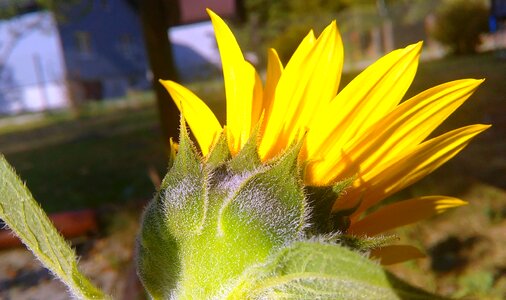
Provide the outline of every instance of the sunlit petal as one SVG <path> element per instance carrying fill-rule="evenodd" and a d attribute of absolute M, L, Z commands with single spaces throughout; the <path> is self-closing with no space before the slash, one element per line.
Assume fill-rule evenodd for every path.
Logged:
<path fill-rule="evenodd" d="M 172 97 L 179 110 L 183 113 L 184 117 L 193 133 L 201 149 L 203 155 L 206 155 L 218 136 L 222 129 L 221 125 L 213 113 L 203 101 L 190 91 L 184 87 L 170 80 L 160 80 L 163 86 L 165 87 Z"/>
<path fill-rule="evenodd" d="M 255 81 L 253 91 L 253 96 L 252 94 L 253 99 L 251 105 L 251 112 L 249 126 L 243 127 L 241 139 L 241 148 L 247 140 L 249 138 L 250 134 L 254 129 L 257 125 L 264 110 L 263 97 L 263 93 L 264 93 L 262 80 L 261 78 L 252 64 L 248 62 L 245 62 L 249 71 L 253 74 Z"/>
<path fill-rule="evenodd" d="M 483 80 L 472 80 L 450 82 L 430 89 L 414 97 L 398 106 L 393 112 L 381 120 L 367 133 L 357 138 L 343 149 L 345 153 L 353 153 L 355 163 L 359 168 L 361 173 L 366 173 L 376 166 L 398 158 L 404 152 L 412 150 L 420 143 L 467 99 Z M 342 169 L 342 176 L 352 176 Z"/>
<path fill-rule="evenodd" d="M 473 137 L 490 127 L 489 125 L 483 125 L 477 124 L 464 127 L 454 130 L 427 141 L 417 146 L 413 151 L 405 153 L 396 160 L 377 166 L 369 172 L 358 177 L 351 188 L 335 203 L 334 210 L 338 210 L 343 206 L 351 206 L 360 199 L 362 202 L 360 208 L 355 212 L 354 217 L 358 216 L 361 212 L 375 204 L 379 201 L 412 184 L 429 174 L 458 153 L 468 144 Z"/>
<path fill-rule="evenodd" d="M 310 123 L 323 104 L 327 103 L 335 96 L 339 83 L 343 60 L 342 42 L 334 21 L 322 33 L 316 41 L 302 63 L 296 60 L 300 57 L 294 55 L 294 59 L 289 61 L 278 82 L 275 93 L 275 101 L 269 118 L 266 123 L 263 139 L 260 145 L 260 155 L 264 160 L 274 156 L 293 142 L 299 139 L 307 130 Z"/>
<path fill-rule="evenodd" d="M 387 231 L 398 227 L 417 222 L 443 212 L 449 209 L 467 204 L 466 202 L 456 198 L 441 196 L 424 196 L 394 203 L 383 207 L 359 220 L 351 225 L 348 232 L 352 234 L 373 236 L 379 233 Z"/>
<path fill-rule="evenodd" d="M 330 180 L 338 180 L 352 176 L 357 173 L 364 174 L 379 165 L 398 158 L 404 152 L 412 150 L 421 142 L 468 98 L 483 80 L 468 79 L 446 83 L 430 89 L 404 102 L 362 134 L 355 137 L 345 145 L 341 150 L 330 153 L 322 164 L 309 164 L 308 169 L 316 168 L 318 172 Z M 333 167 L 325 168 L 325 163 Z"/>
<path fill-rule="evenodd" d="M 395 108 L 402 98 L 413 80 L 418 64 L 418 60 L 421 49 L 421 42 L 399 50 L 394 51 L 379 60 L 360 74 L 337 95 L 328 106 L 324 108 L 312 124 L 307 136 L 306 144 L 307 158 L 316 162 L 314 166 L 307 169 L 306 180 L 311 185 L 325 185 L 334 179 L 329 177 L 329 171 L 335 167 L 335 162 L 325 162 L 320 159 L 330 155 L 339 155 L 344 145 L 353 138 L 361 134 Z"/>
<path fill-rule="evenodd" d="M 266 77 L 266 81 L 265 88 L 263 96 L 264 115 L 264 119 L 269 119 L 274 99 L 274 93 L 280 77 L 283 71 L 283 66 L 275 49 L 272 48 L 268 50 Z"/>
<path fill-rule="evenodd" d="M 316 40 L 313 30 L 310 30 L 306 36 L 303 39 L 288 62 L 288 64 L 292 65 L 292 68 L 299 68 L 305 61 L 307 55 L 311 50 L 314 47 Z"/>
<path fill-rule="evenodd" d="M 252 65 L 245 61 L 240 48 L 233 34 L 223 20 L 212 11 L 208 10 L 210 16 L 214 27 L 217 42 L 221 58 L 224 77 L 227 108 L 226 115 L 227 129 L 227 137 L 231 153 L 236 154 L 248 139 L 252 129 L 256 124 L 261 113 L 262 101 L 262 89 L 258 74 Z"/>
<path fill-rule="evenodd" d="M 391 245 L 389 246 L 385 246 L 371 251 L 371 257 L 379 260 L 382 265 L 390 265 L 399 263 L 419 258 L 423 258 L 427 255 L 424 254 L 418 249 L 412 246 L 406 245 Z"/>

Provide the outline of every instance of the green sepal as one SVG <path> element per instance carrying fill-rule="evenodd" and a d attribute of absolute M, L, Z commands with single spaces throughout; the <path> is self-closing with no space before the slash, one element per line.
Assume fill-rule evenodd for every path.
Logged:
<path fill-rule="evenodd" d="M 337 195 L 339 196 L 345 192 L 348 187 L 355 181 L 355 176 L 341 180 L 331 186 L 332 191 Z"/>
<path fill-rule="evenodd" d="M 165 222 L 166 216 L 164 215 L 163 202 L 156 197 L 146 208 L 142 217 L 140 233 L 137 239 L 136 261 L 138 274 L 147 292 L 151 295 L 152 299 L 168 299 L 172 290 L 176 289 L 177 281 L 181 268 L 181 261 L 176 259 L 180 252 L 179 245 L 172 234 L 167 234 L 170 230 L 167 223 Z"/>
<path fill-rule="evenodd" d="M 182 120 L 180 131 L 179 148 L 175 159 L 173 165 L 163 180 L 160 189 L 158 197 L 162 204 L 162 209 L 166 212 L 163 222 L 168 222 L 172 232 L 177 238 L 183 239 L 188 238 L 188 233 L 199 231 L 204 221 L 207 203 L 206 202 L 206 180 L 205 182 L 206 171 L 202 165 L 202 160 L 189 136 L 184 120 Z"/>
<path fill-rule="evenodd" d="M 393 243 L 398 240 L 398 236 L 394 235 L 380 235 L 372 237 L 351 235 L 350 234 L 334 233 L 329 234 L 318 235 L 318 239 L 322 241 L 328 242 L 335 243 L 340 245 L 351 249 L 357 251 L 364 253 L 368 251 L 392 244 Z"/>
<path fill-rule="evenodd" d="M 181 261 L 176 258 L 180 255 L 180 241 L 190 238 L 201 225 L 205 215 L 204 184 L 204 175 L 200 158 L 189 136 L 185 121 L 181 117 L 179 147 L 157 194 L 147 207 L 142 218 L 140 232 L 137 242 L 137 258 L 136 258 L 138 273 L 144 286 L 153 299 L 164 299 L 169 298 L 171 291 L 176 288 L 178 278 L 181 271 Z"/>
<path fill-rule="evenodd" d="M 361 255 L 336 243 L 360 250 L 364 256 L 367 250 L 383 244 L 387 239 L 363 239 L 336 233 L 342 228 L 336 220 L 346 220 L 356 207 L 342 215 L 331 213 L 332 203 L 353 180 L 339 182 L 333 187 L 304 189 L 298 158 L 302 142 L 290 147 L 280 156 L 265 164 L 261 164 L 256 147 L 256 132 L 234 159 L 230 157 L 225 133 L 221 135 L 206 159 L 200 157 L 183 123 L 181 127 L 179 150 L 158 194 L 146 210 L 138 242 L 139 275 L 152 299 L 260 299 L 299 298 L 364 299 L 424 299 L 428 294 L 408 286 L 384 271 L 380 266 Z M 324 220 L 309 230 L 309 218 L 310 207 L 315 209 Z M 313 236 L 312 240 L 302 241 L 308 236 Z"/>
<path fill-rule="evenodd" d="M 299 177 L 299 171 L 297 161 L 300 145 L 298 144 L 291 147 L 280 157 L 273 162 L 252 173 L 241 185 L 236 191 L 235 195 L 222 210 L 223 218 L 229 217 L 236 220 L 233 222 L 245 222 L 257 225 L 258 229 L 268 234 L 276 246 L 302 236 L 304 229 L 308 226 L 307 219 L 308 211 L 302 183 Z M 237 226 L 232 222 L 230 226 Z"/>
<path fill-rule="evenodd" d="M 230 171 L 237 173 L 241 173 L 247 171 L 251 171 L 261 166 L 262 164 L 257 148 L 258 142 L 259 129 L 259 125 L 257 125 L 252 132 L 250 136 L 242 148 L 236 156 L 231 159 L 228 163 L 228 167 Z"/>
<path fill-rule="evenodd" d="M 443 299 L 434 295 L 409 285 L 383 269 L 380 265 L 364 256 L 339 245 L 314 240 L 295 242 L 276 251 L 270 256 L 265 264 L 248 269 L 242 274 L 241 278 L 222 295 L 221 299 L 342 299 L 367 300 L 371 299 L 380 300 L 401 300 Z"/>
<path fill-rule="evenodd" d="M 311 220 L 312 227 L 310 230 L 311 233 L 316 234 L 340 232 L 345 232 L 349 226 L 349 217 L 358 207 L 354 207 L 350 210 L 340 211 L 336 213 L 332 212 L 332 208 L 338 198 L 353 182 L 354 178 L 348 178 L 334 184 L 333 186 L 324 187 L 310 186 L 306 187 L 309 202 L 312 207 Z"/>
<path fill-rule="evenodd" d="M 70 292 L 76 297 L 80 299 L 108 299 L 110 298 L 93 285 L 78 269 L 76 256 L 74 252 L 59 233 L 42 209 L 34 199 L 30 192 L 16 174 L 12 168 L 0 153 L 0 176 L 1 180 L 0 187 L 0 217 L 38 259 L 48 269 L 68 287 Z"/>
<path fill-rule="evenodd" d="M 229 159 L 230 159 L 230 149 L 229 151 L 226 135 L 226 130 L 223 130 L 218 138 L 216 142 L 212 147 L 209 153 L 205 159 L 206 167 L 210 169 L 214 169 Z"/>
<path fill-rule="evenodd" d="M 139 256 L 138 261 L 140 278 L 154 299 L 165 298 L 169 295 L 178 298 L 207 298 L 218 294 L 222 287 L 233 281 L 248 267 L 263 262 L 273 249 L 293 240 L 302 238 L 306 226 L 307 212 L 305 197 L 297 163 L 300 144 L 292 147 L 280 157 L 267 165 L 249 165 L 244 169 L 238 169 L 241 161 L 255 156 L 259 159 L 256 151 L 246 149 L 238 154 L 239 159 L 229 159 L 228 151 L 220 150 L 219 144 L 226 140 L 222 137 L 211 151 L 207 161 L 200 158 L 187 133 L 185 124 L 182 124 L 179 149 L 172 167 L 163 181 L 160 191 L 147 209 L 138 241 Z M 157 276 L 158 271 L 165 274 Z"/>

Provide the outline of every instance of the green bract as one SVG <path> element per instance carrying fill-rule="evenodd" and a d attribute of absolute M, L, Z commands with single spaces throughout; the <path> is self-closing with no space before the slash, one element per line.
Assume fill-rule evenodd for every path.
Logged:
<path fill-rule="evenodd" d="M 203 158 L 199 156 L 182 122 L 179 150 L 157 194 L 146 210 L 138 243 L 138 263 L 140 278 L 153 299 L 266 299 L 306 298 L 311 297 L 334 299 L 415 299 L 428 295 L 400 283 L 375 263 L 361 255 L 335 243 L 336 237 L 331 235 L 319 236 L 338 224 L 336 216 L 319 214 L 325 221 L 317 223 L 311 215 L 323 210 L 325 195 L 335 197 L 345 185 L 337 185 L 335 189 L 324 190 L 314 189 L 310 194 L 324 200 L 317 206 L 312 197 L 306 196 L 297 159 L 300 147 L 296 145 L 268 164 L 261 164 L 257 154 L 255 139 L 251 139 L 238 155 L 231 159 L 224 134 L 207 157 Z"/>
<path fill-rule="evenodd" d="M 290 242 L 303 239 L 307 213 L 303 190 L 298 176 L 297 163 L 298 149 L 295 147 L 270 165 L 261 165 L 254 147 L 247 146 L 236 158 L 230 159 L 226 145 L 222 147 L 218 144 L 205 163 L 197 154 L 183 126 L 182 127 L 179 150 L 174 162 L 162 183 L 161 189 L 146 211 L 139 243 L 139 271 L 149 292 L 156 298 L 166 298 L 173 290 L 181 297 L 206 297 L 217 295 L 221 289 L 232 284 L 247 267 L 264 261 L 272 250 Z"/>

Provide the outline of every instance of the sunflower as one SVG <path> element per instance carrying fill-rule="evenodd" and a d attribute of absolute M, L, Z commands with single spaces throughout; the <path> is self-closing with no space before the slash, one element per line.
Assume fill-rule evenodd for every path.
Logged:
<path fill-rule="evenodd" d="M 417 43 L 389 53 L 367 68 L 345 87 L 338 91 L 343 64 L 343 46 L 335 21 L 326 27 L 317 38 L 311 30 L 304 38 L 287 64 L 283 66 L 275 50 L 269 48 L 265 83 L 251 64 L 245 59 L 233 34 L 223 20 L 212 11 L 208 11 L 212 21 L 222 62 L 226 97 L 226 126 L 222 126 L 207 105 L 192 92 L 173 81 L 161 80 L 186 120 L 205 159 L 224 131 L 231 156 L 237 155 L 253 134 L 258 134 L 257 149 L 262 162 L 266 164 L 280 156 L 293 144 L 302 143 L 298 159 L 303 169 L 301 176 L 306 187 L 329 187 L 347 179 L 351 182 L 345 192 L 332 202 L 331 212 L 351 211 L 345 231 L 358 236 L 374 236 L 394 228 L 412 223 L 466 203 L 460 199 L 444 196 L 425 196 L 386 205 L 371 213 L 365 214 L 370 208 L 389 196 L 416 182 L 449 160 L 465 147 L 471 139 L 490 126 L 478 124 L 462 127 L 429 139 L 429 135 L 474 92 L 483 80 L 467 79 L 448 82 L 429 89 L 405 101 L 401 102 L 415 75 L 423 43 Z M 396 245 L 380 249 L 385 263 L 394 262 L 420 256 L 419 252 L 408 246 Z"/>

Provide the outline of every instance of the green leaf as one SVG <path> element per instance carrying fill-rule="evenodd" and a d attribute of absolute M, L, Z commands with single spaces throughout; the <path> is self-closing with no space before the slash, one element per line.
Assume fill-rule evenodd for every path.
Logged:
<path fill-rule="evenodd" d="M 339 245 L 325 243 L 318 241 L 297 242 L 280 249 L 271 256 L 266 264 L 252 268 L 246 271 L 237 282 L 234 288 L 225 294 L 226 299 L 352 299 L 356 300 L 363 299 L 389 300 L 400 299 L 406 300 L 425 299 L 443 299 L 409 285 L 384 270 L 380 265 L 357 253 Z"/>
<path fill-rule="evenodd" d="M 78 270 L 76 257 L 74 252 L 57 231 L 47 216 L 34 199 L 28 189 L 17 176 L 12 168 L 0 153 L 0 216 L 10 228 L 34 254 L 42 263 L 48 269 L 65 284 L 69 287 L 70 291 L 77 297 L 81 299 L 108 299 L 110 298 L 98 289 Z"/>

